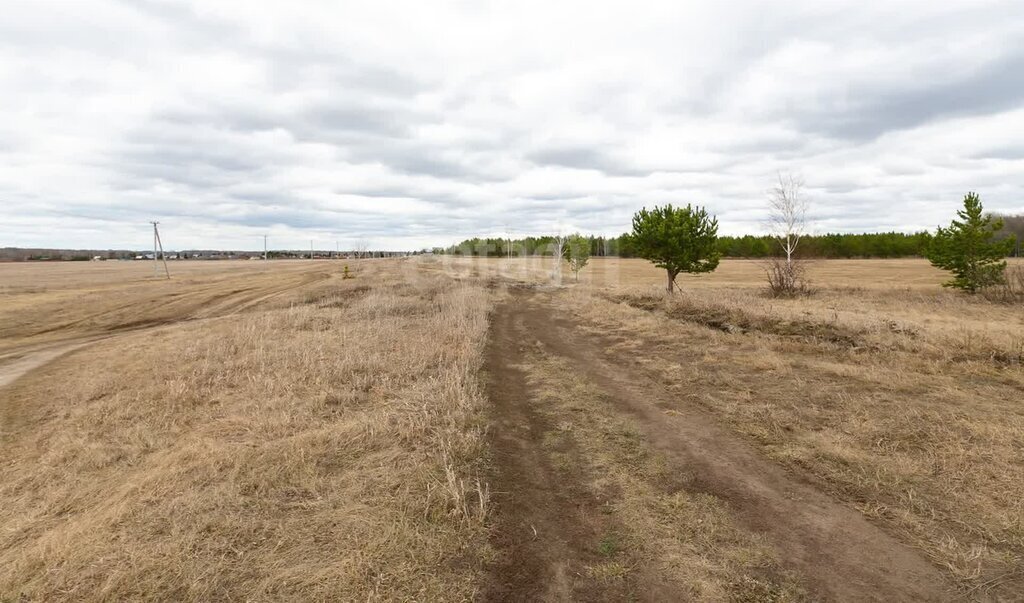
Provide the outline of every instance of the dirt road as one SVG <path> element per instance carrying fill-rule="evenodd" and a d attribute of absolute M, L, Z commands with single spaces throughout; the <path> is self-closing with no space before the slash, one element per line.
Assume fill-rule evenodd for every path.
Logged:
<path fill-rule="evenodd" d="M 753 448 L 702 411 L 636 373 L 629 364 L 603 354 L 605 343 L 581 329 L 551 304 L 553 293 L 518 288 L 495 314 L 486 367 L 495 415 L 492 439 L 497 467 L 493 485 L 497 516 L 493 544 L 500 554 L 490 570 L 489 600 L 606 600 L 610 599 L 673 600 L 716 598 L 710 592 L 741 600 L 782 600 L 789 598 L 836 601 L 940 601 L 954 598 L 946 580 L 929 562 L 848 507 L 837 502 L 756 453 Z M 700 513 L 682 516 L 690 524 L 676 523 L 668 536 L 659 527 L 666 514 L 630 512 L 643 503 L 631 500 L 629 489 L 602 488 L 602 478 L 615 472 L 614 462 L 601 455 L 602 433 L 617 433 L 637 433 L 635 439 L 606 439 L 636 458 L 656 457 L 666 470 L 634 484 L 649 485 L 666 500 L 707 501 L 706 509 L 723 509 L 722 526 L 731 525 L 750 535 L 754 544 L 744 545 L 735 537 L 723 538 L 725 526 L 709 536 L 693 525 L 706 521 Z M 614 557 L 625 569 L 612 578 L 594 568 L 608 566 L 601 535 L 615 532 L 626 545 Z M 669 549 L 641 550 L 654 534 L 683 541 L 678 550 L 694 552 L 675 566 L 663 559 Z M 696 585 L 684 567 L 703 562 L 732 569 L 708 571 L 710 578 Z M 772 550 L 772 563 L 738 561 L 759 543 Z M 580 385 L 560 387 L 557 380 L 542 376 L 558 367 Z M 701 535 L 708 554 L 691 545 L 695 534 Z"/>

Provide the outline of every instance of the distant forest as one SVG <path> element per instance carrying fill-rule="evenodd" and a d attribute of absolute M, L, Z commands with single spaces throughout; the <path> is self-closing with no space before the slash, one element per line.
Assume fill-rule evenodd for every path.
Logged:
<path fill-rule="evenodd" d="M 801 238 L 797 251 L 798 256 L 808 258 L 893 258 L 922 256 L 932 236 L 928 231 L 913 233 L 888 232 L 884 233 L 806 235 Z M 436 248 L 433 252 L 452 255 L 498 257 L 510 255 L 551 255 L 554 236 L 542 236 L 517 239 L 485 238 L 469 239 L 447 248 Z M 778 243 L 770 235 L 719 236 L 718 248 L 724 257 L 739 258 L 763 258 L 781 253 Z M 635 257 L 627 234 L 616 237 L 589 237 L 592 256 Z M 1020 256 L 1021 242 L 1024 238 L 1024 215 L 1014 216 L 1001 216 L 1004 220 L 1003 236 L 1015 234 L 1019 243 L 1014 255 Z"/>

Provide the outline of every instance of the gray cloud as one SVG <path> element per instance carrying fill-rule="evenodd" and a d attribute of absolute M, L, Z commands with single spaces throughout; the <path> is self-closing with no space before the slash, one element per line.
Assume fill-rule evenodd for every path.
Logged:
<path fill-rule="evenodd" d="M 357 134 L 395 138 L 406 138 L 410 136 L 410 125 L 407 121 L 409 116 L 383 109 L 332 107 L 321 107 L 306 111 L 302 115 L 302 136 L 317 140 L 347 140 L 350 135 Z"/>
<path fill-rule="evenodd" d="M 857 140 L 872 139 L 891 131 L 909 129 L 944 118 L 990 114 L 1021 107 L 1024 102 L 1024 79 L 1010 74 L 1024 73 L 1024 54 L 1014 49 L 1014 53 L 1000 57 L 971 72 L 958 77 L 937 79 L 931 74 L 922 74 L 918 80 L 902 83 L 897 89 L 871 86 L 850 92 L 851 98 L 845 99 L 850 106 L 841 110 L 834 109 L 797 117 L 795 121 L 803 131 L 820 133 L 837 138 Z"/>
<path fill-rule="evenodd" d="M 21 4 L 0 23 L 0 157 L 0 244 L 96 247 L 146 245 L 145 222 L 160 217 L 181 247 L 260 246 L 265 232 L 283 247 L 306 247 L 309 240 L 366 240 L 383 247 L 411 248 L 515 230 L 519 235 L 579 229 L 608 234 L 624 231 L 637 208 L 665 202 L 706 204 L 721 215 L 723 233 L 760 230 L 766 190 L 778 170 L 801 171 L 809 184 L 819 229 L 910 230 L 944 222 L 966 190 L 979 190 L 992 211 L 1024 211 L 1024 151 L 1018 137 L 1024 126 L 1024 56 L 1019 48 L 1024 16 L 1014 2 L 914 3 L 894 11 L 849 0 L 825 6 L 806 0 L 779 11 L 750 0 L 727 8 L 668 3 L 593 7 L 573 2 L 540 8 L 524 5 L 463 7 L 318 4 L 261 8 L 186 0 L 92 0 L 53 7 L 44 0 Z"/>
<path fill-rule="evenodd" d="M 1024 144 L 1013 145 L 1011 144 L 985 150 L 971 155 L 972 158 L 981 159 L 997 159 L 1011 161 L 1024 159 Z"/>
<path fill-rule="evenodd" d="M 646 176 L 651 172 L 635 169 L 630 167 L 627 161 L 615 158 L 598 149 L 590 147 L 554 147 L 537 150 L 529 153 L 526 158 L 538 166 L 554 166 L 585 170 L 596 170 L 611 176 Z"/>

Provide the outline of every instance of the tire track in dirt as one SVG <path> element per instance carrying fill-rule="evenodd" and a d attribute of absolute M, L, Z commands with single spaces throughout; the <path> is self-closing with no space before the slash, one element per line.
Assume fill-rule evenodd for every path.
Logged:
<path fill-rule="evenodd" d="M 587 517 L 593 513 L 593 502 L 580 495 L 586 488 L 563 479 L 544 452 L 542 440 L 550 429 L 542 415 L 533 408 L 526 374 L 512 362 L 524 352 L 525 334 L 521 318 L 511 306 L 503 305 L 497 309 L 486 354 L 487 394 L 494 404 L 495 420 L 490 433 L 496 471 L 492 478 L 497 521 L 492 543 L 499 552 L 499 560 L 491 567 L 484 600 L 495 601 L 560 601 L 586 595 L 579 591 L 587 586 L 576 579 L 594 556 L 587 545 L 595 540 L 595 531 Z"/>
<path fill-rule="evenodd" d="M 513 299 L 496 310 L 487 357 L 488 392 L 498 418 L 494 437 L 497 501 L 495 545 L 504 560 L 491 570 L 488 598 L 494 600 L 604 600 L 617 598 L 609 593 L 575 591 L 558 582 L 559 571 L 579 565 L 586 552 L 579 545 L 588 539 L 588 514 L 600 512 L 564 499 L 559 492 L 572 487 L 551 470 L 540 443 L 544 428 L 531 414 L 526 376 L 509 364 L 526 342 L 540 341 L 548 352 L 569 359 L 618 411 L 635 419 L 651 447 L 663 455 L 681 477 L 684 491 L 714 495 L 725 502 L 739 525 L 764 536 L 776 551 L 781 565 L 797 574 L 814 600 L 843 601 L 941 601 L 955 598 L 943 575 L 919 554 L 868 522 L 863 516 L 807 484 L 795 479 L 702 411 L 685 403 L 624 364 L 605 357 L 601 352 L 607 345 L 565 317 L 556 318 L 549 293 L 514 291 Z M 544 538 L 530 538 L 529 525 L 535 526 Z"/>

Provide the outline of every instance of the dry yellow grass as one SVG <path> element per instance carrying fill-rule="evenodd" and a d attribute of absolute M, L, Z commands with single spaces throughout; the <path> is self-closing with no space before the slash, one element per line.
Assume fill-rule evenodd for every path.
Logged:
<path fill-rule="evenodd" d="M 549 260 L 424 259 L 351 263 L 356 279 L 342 280 L 342 262 L 178 263 L 172 281 L 152 280 L 150 266 L 131 264 L 0 265 L 0 370 L 37 353 L 72 350 L 0 390 L 0 600 L 242 599 L 247 600 L 463 600 L 482 596 L 486 562 L 496 554 L 489 543 L 490 455 L 484 433 L 492 412 L 478 382 L 495 284 L 507 279 L 545 282 Z M 1024 590 L 1024 411 L 1021 406 L 1024 312 L 938 287 L 945 277 L 920 260 L 818 261 L 810 271 L 819 294 L 807 299 L 776 300 L 765 297 L 759 263 L 727 260 L 716 274 L 681 278 L 683 294 L 665 298 L 662 272 L 640 260 L 594 259 L 576 283 L 551 292 L 556 310 L 609 343 L 604 353 L 721 420 L 765 454 L 918 549 L 959 584 L 966 599 L 1012 599 Z M 607 585 L 632 572 L 654 572 L 698 597 L 752 596 L 800 597 L 804 583 L 762 537 L 743 532 L 720 501 L 700 493 L 659 490 L 659 456 L 633 436 L 634 422 L 595 403 L 592 385 L 574 376 L 572 366 L 532 351 L 519 357 L 553 433 L 546 436 L 555 458 L 566 445 L 580 452 L 562 470 L 616 495 L 610 503 L 618 552 L 591 566 L 586 578 Z"/>
<path fill-rule="evenodd" d="M 556 306 L 614 342 L 608 354 L 632 360 L 651 380 L 667 384 L 682 400 L 698 404 L 750 438 L 767 455 L 810 479 L 920 550 L 952 577 L 968 599 L 1017 598 L 1024 589 L 1024 408 L 1020 405 L 1024 382 L 1024 314 L 1019 306 L 994 303 L 940 287 L 947 276 L 920 260 L 819 261 L 810 267 L 818 293 L 810 298 L 779 300 L 765 296 L 763 271 L 757 262 L 725 260 L 716 273 L 679 279 L 684 292 L 668 299 L 663 292 L 663 272 L 640 260 L 594 259 L 576 286 L 569 274 Z M 443 269 L 457 275 L 500 275 L 540 283 L 549 282 L 550 261 L 534 259 L 443 259 Z"/>
<path fill-rule="evenodd" d="M 304 286 L 309 286 L 340 270 L 340 264 L 329 262 L 184 261 L 173 263 L 173 279 L 153 278 L 152 262 L 0 263 L 0 354 L 13 349 L 45 345 L 163 323 L 238 313 Z"/>
<path fill-rule="evenodd" d="M 814 286 L 826 288 L 849 287 L 881 291 L 904 290 L 918 291 L 926 295 L 937 293 L 939 284 L 949 279 L 948 274 L 931 266 L 926 260 L 914 258 L 884 260 L 875 259 L 821 260 L 808 262 L 809 276 Z M 593 257 L 580 273 L 579 283 L 604 288 L 666 287 L 665 271 L 645 260 Z M 548 282 L 553 267 L 552 258 L 531 257 L 513 258 L 468 258 L 439 256 L 431 262 L 454 274 L 496 275 L 525 281 Z M 682 290 L 711 288 L 758 289 L 766 287 L 764 262 L 758 260 L 724 259 L 715 272 L 698 275 L 681 274 L 676 281 Z M 575 285 L 573 276 L 565 264 L 563 268 L 563 284 Z M 1024 267 L 1024 259 L 1009 259 L 1010 267 Z"/>
<path fill-rule="evenodd" d="M 694 401 L 749 436 L 771 457 L 803 474 L 925 552 L 959 582 L 968 598 L 1016 597 L 1024 590 L 1024 412 L 1020 402 L 1024 384 L 1024 316 L 1019 307 L 997 304 L 935 286 L 890 287 L 856 273 L 870 263 L 817 264 L 819 293 L 809 299 L 777 300 L 764 297 L 760 280 L 717 284 L 713 276 L 669 299 L 654 284 L 624 285 L 615 288 L 582 286 L 567 291 L 563 305 L 584 315 L 595 331 L 619 338 L 613 353 L 637 359 L 652 378 L 671 384 L 682 399 Z M 879 274 L 892 273 L 896 282 L 920 283 L 930 269 L 912 261 L 876 261 Z M 826 274 L 843 275 L 830 282 Z"/>
<path fill-rule="evenodd" d="M 340 280 L 340 265 L 329 278 L 291 292 L 288 305 L 125 334 L 91 345 L 25 376 L 0 392 L 0 600 L 459 600 L 475 596 L 480 562 L 486 555 L 486 486 L 480 483 L 484 400 L 475 380 L 487 327 L 488 294 L 480 287 L 443 278 L 409 278 L 399 262 L 360 264 L 355 280 Z M 288 271 L 323 271 L 325 266 L 288 267 Z"/>
<path fill-rule="evenodd" d="M 165 281 L 162 264 L 155 278 L 153 261 L 103 261 L 93 262 L 0 262 L 0 294 L 5 294 L 32 291 L 36 292 L 88 288 L 96 289 Z M 274 261 L 268 263 L 242 260 L 220 260 L 214 261 L 186 260 L 167 263 L 172 276 L 171 281 L 190 281 L 202 278 L 208 279 L 236 275 L 255 275 L 270 271 L 279 272 L 283 270 L 306 269 L 314 265 L 321 265 L 326 262 L 302 260 Z"/>

